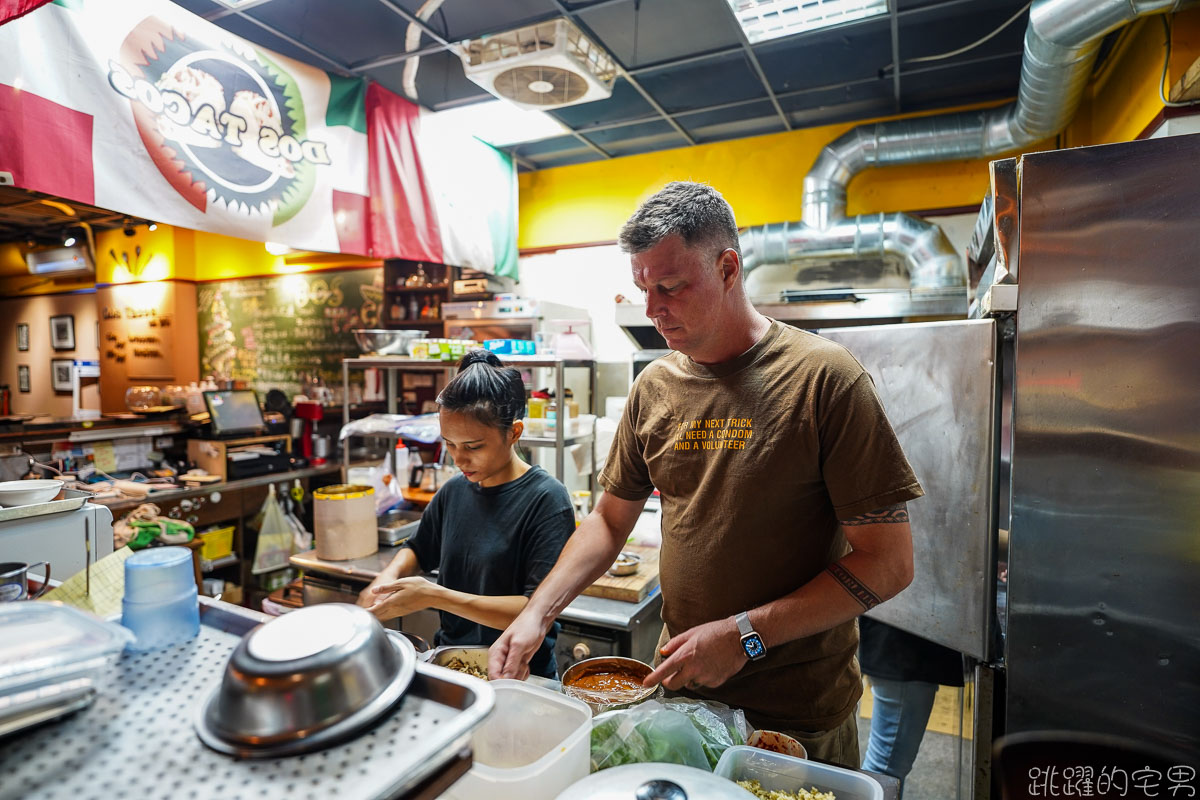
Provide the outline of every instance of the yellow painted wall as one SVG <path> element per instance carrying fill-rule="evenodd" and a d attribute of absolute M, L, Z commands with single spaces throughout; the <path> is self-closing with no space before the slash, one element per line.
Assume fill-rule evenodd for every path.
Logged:
<path fill-rule="evenodd" d="M 279 257 L 268 253 L 262 243 L 222 235 L 161 225 L 152 233 L 142 226 L 135 228 L 135 235 L 127 238 L 121 230 L 103 232 L 97 236 L 97 284 L 103 285 L 162 280 L 206 281 L 278 274 L 289 274 L 316 269 L 349 266 L 378 266 L 382 262 L 362 257 L 320 253 L 294 253 Z"/>
<path fill-rule="evenodd" d="M 716 186 L 732 204 L 740 225 L 747 226 L 799 219 L 803 179 L 823 146 L 850 128 L 875 120 L 865 120 L 523 173 L 519 183 L 519 247 L 524 249 L 615 240 L 620 226 L 642 200 L 671 180 L 700 180 Z M 1077 118 L 1059 138 L 1030 147 L 1028 152 L 1059 146 L 1074 146 L 1132 140 L 1144 130 L 1162 109 L 1156 85 L 1161 72 L 1165 38 L 1160 20 L 1152 17 L 1130 27 L 1100 75 L 1089 87 Z M 848 184 L 848 214 L 906 211 L 977 205 L 987 188 L 987 159 L 864 170 Z M 1173 45 L 1168 86 L 1200 55 L 1200 8 L 1176 15 L 1173 25 Z"/>
<path fill-rule="evenodd" d="M 96 283 L 102 285 L 109 284 L 151 281 L 187 277 L 178 274 L 175 265 L 175 231 L 171 226 L 161 225 L 154 231 L 149 231 L 147 226 L 140 225 L 133 228 L 134 236 L 126 236 L 122 229 L 103 231 L 95 236 L 96 263 Z"/>
<path fill-rule="evenodd" d="M 5 243 L 0 245 L 0 275 L 17 275 L 26 272 L 26 264 L 24 259 L 24 255 L 20 247 L 14 243 Z"/>

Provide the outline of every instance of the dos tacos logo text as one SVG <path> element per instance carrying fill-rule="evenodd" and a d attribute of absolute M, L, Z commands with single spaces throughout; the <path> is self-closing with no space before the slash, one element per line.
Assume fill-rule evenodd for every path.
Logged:
<path fill-rule="evenodd" d="M 289 74 L 262 53 L 235 39 L 211 46 L 188 39 L 160 20 L 151 17 L 140 24 L 123 43 L 120 60 L 109 60 L 109 86 L 130 101 L 141 139 L 161 172 L 177 191 L 203 212 L 211 205 L 246 216 L 269 215 L 276 226 L 295 215 L 313 192 L 316 166 L 332 164 L 327 143 L 306 138 L 306 119 L 300 88 Z"/>

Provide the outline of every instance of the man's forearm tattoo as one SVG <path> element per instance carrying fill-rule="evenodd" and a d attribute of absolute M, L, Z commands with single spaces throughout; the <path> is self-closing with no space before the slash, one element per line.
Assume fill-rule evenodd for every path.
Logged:
<path fill-rule="evenodd" d="M 826 569 L 853 598 L 866 610 L 870 610 L 881 602 L 882 599 L 841 564 L 835 562 Z"/>
<path fill-rule="evenodd" d="M 878 524 L 906 523 L 910 521 L 906 508 L 906 503 L 902 503 L 884 507 L 871 512 L 844 520 L 839 520 L 840 524 L 845 527 Z"/>

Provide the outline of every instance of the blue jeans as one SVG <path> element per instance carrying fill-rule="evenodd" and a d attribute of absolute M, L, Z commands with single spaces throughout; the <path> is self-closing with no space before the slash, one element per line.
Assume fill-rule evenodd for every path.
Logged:
<path fill-rule="evenodd" d="M 933 683 L 917 681 L 899 681 L 870 677 L 873 704 L 869 740 L 862 768 L 896 777 L 903 781 L 913 766 L 931 712 L 938 686 Z"/>

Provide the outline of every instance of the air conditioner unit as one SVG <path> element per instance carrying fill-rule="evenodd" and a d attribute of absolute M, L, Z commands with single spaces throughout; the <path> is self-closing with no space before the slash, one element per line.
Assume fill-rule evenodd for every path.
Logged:
<path fill-rule="evenodd" d="M 26 253 L 26 262 L 30 274 L 59 278 L 66 277 L 81 277 L 95 274 L 95 265 L 89 250 L 84 244 L 74 246 L 51 248 L 30 251 Z"/>
<path fill-rule="evenodd" d="M 522 108 L 534 110 L 548 110 L 608 98 L 611 94 L 617 70 L 612 57 L 593 42 L 568 20 L 562 18 L 465 42 L 460 50 L 466 76 L 489 92 Z"/>

